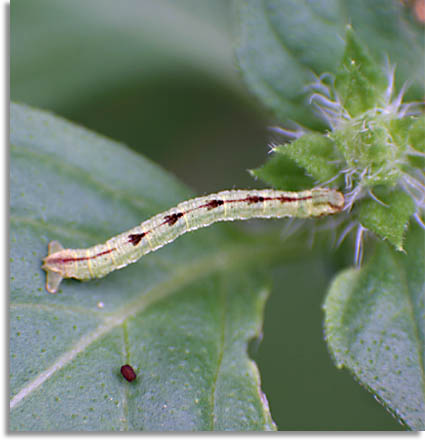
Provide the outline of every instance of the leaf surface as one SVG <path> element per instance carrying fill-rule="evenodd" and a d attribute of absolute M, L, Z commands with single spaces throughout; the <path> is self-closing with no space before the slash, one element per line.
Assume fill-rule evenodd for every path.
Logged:
<path fill-rule="evenodd" d="M 283 154 L 275 153 L 267 160 L 265 164 L 258 168 L 250 171 L 250 173 L 253 177 L 258 178 L 265 182 L 265 183 L 278 189 L 287 190 L 302 190 L 306 188 L 314 186 L 314 181 L 311 177 L 307 176 L 305 170 L 298 166 L 296 162 Z"/>
<path fill-rule="evenodd" d="M 341 104 L 348 112 L 351 116 L 355 116 L 384 103 L 380 102 L 387 86 L 387 79 L 381 67 L 368 52 L 367 48 L 360 43 L 352 29 L 351 25 L 348 25 L 346 31 L 346 45 L 341 64 L 338 69 L 335 81 L 335 88 L 337 93 L 341 100 Z"/>
<path fill-rule="evenodd" d="M 220 0 L 212 2 L 153 0 L 122 0 L 119 4 L 113 0 L 73 1 L 40 0 L 36 3 L 24 0 L 19 0 L 11 3 L 11 96 L 14 101 L 22 101 L 45 108 L 68 109 L 99 98 L 99 96 L 125 84 L 141 83 L 171 70 L 177 73 L 182 70 L 186 72 L 203 71 L 229 85 L 235 85 L 236 76 L 232 67 L 232 54 L 227 27 L 228 5 Z"/>
<path fill-rule="evenodd" d="M 356 210 L 356 216 L 359 222 L 368 229 L 372 231 L 385 240 L 387 240 L 399 251 L 403 251 L 403 239 L 411 217 L 415 212 L 415 205 L 411 197 L 407 194 L 401 191 L 396 191 L 380 196 L 381 203 L 371 199 L 362 200 L 358 202 L 358 206 Z"/>
<path fill-rule="evenodd" d="M 278 146 L 274 149 L 278 153 L 286 156 L 293 160 L 297 165 L 305 170 L 307 174 L 313 177 L 316 181 L 323 182 L 335 178 L 338 173 L 338 169 L 332 160 L 335 156 L 334 149 L 334 143 L 327 137 L 318 133 L 308 133 L 288 144 Z"/>
<path fill-rule="evenodd" d="M 339 368 L 346 367 L 365 386 L 372 391 L 388 410 L 413 430 L 425 430 L 425 359 L 424 355 L 425 339 L 425 239 L 423 231 L 413 227 L 406 240 L 406 254 L 398 253 L 385 243 L 380 243 L 374 256 L 368 264 L 360 270 L 348 269 L 337 276 L 332 284 L 324 305 L 325 313 L 325 330 L 328 346 Z"/>
<path fill-rule="evenodd" d="M 268 246 L 238 241 L 226 228 L 214 227 L 188 235 L 133 264 L 102 279 L 83 283 L 65 279 L 58 294 L 49 294 L 44 290 L 45 276 L 40 266 L 50 240 L 57 239 L 66 247 L 86 247 L 103 241 L 188 197 L 189 191 L 176 180 L 148 161 L 121 145 L 47 113 L 19 105 L 11 105 L 11 134 L 10 323 L 10 386 L 11 402 L 10 429 L 14 431 L 129 430 L 169 431 L 182 430 L 275 430 L 265 398 L 261 391 L 257 367 L 247 356 L 247 342 L 261 332 L 263 309 L 267 291 L 262 272 L 250 266 L 268 255 Z M 137 379 L 129 384 L 120 374 L 120 366 L 131 364 L 137 373 Z"/>

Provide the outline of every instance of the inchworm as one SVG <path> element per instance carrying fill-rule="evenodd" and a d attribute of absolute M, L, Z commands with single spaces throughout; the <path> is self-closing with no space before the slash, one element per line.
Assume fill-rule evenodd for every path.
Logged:
<path fill-rule="evenodd" d="M 269 218 L 294 217 L 303 218 L 333 214 L 342 210 L 344 206 L 343 194 L 333 189 L 315 188 L 299 192 L 287 192 L 268 189 L 264 190 L 230 190 L 188 200 L 167 211 L 157 215 L 128 231 L 115 236 L 104 243 L 85 249 L 64 249 L 58 241 L 49 242 L 48 254 L 42 267 L 47 273 L 46 290 L 55 294 L 63 278 L 86 280 L 102 277 L 113 271 L 135 262 L 144 255 L 162 247 L 186 232 L 198 229 L 219 221 L 229 221 L 256 218 Z"/>

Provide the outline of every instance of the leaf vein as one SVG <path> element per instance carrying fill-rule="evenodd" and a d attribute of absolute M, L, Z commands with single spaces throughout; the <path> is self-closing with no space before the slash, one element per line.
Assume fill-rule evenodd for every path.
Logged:
<path fill-rule="evenodd" d="M 227 309 L 226 294 L 221 288 L 220 297 L 220 307 L 221 311 L 220 322 L 220 335 L 218 357 L 217 365 L 215 373 L 213 380 L 211 391 L 211 431 L 214 431 L 216 412 L 216 400 L 217 383 L 220 372 L 221 367 L 224 354 L 225 338 L 225 333 L 226 321 Z"/>

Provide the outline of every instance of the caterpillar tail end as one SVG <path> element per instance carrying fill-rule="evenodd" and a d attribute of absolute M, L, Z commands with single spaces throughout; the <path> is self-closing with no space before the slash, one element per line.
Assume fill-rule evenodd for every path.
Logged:
<path fill-rule="evenodd" d="M 46 262 L 47 256 L 43 262 L 42 269 L 46 271 L 46 290 L 50 293 L 56 293 L 61 282 L 63 278 L 62 274 L 56 271 L 52 270 L 50 265 Z M 62 245 L 57 241 L 54 240 L 49 243 L 48 248 L 48 256 L 49 256 L 64 249 Z"/>

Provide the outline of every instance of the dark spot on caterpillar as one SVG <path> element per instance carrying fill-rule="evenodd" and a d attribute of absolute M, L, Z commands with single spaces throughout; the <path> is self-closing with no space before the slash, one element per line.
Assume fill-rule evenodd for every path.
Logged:
<path fill-rule="evenodd" d="M 256 203 L 260 202 L 263 202 L 264 200 L 264 198 L 263 197 L 255 196 L 250 196 L 246 199 L 249 205 L 250 204 Z"/>
<path fill-rule="evenodd" d="M 216 208 L 224 204 L 223 200 L 212 200 L 207 203 L 208 204 L 203 205 L 203 207 L 207 207 L 209 211 L 210 210 Z"/>
<path fill-rule="evenodd" d="M 127 381 L 131 382 L 136 379 L 136 374 L 134 370 L 130 365 L 127 364 L 122 366 L 120 371 L 123 376 Z"/>
<path fill-rule="evenodd" d="M 146 234 L 147 233 L 142 233 L 138 234 L 130 234 L 128 237 L 128 242 L 132 243 L 134 246 L 138 245 L 141 240 Z"/>
<path fill-rule="evenodd" d="M 291 201 L 295 201 L 296 199 L 295 200 L 287 197 L 279 197 L 279 201 L 282 203 L 291 202 Z"/>
<path fill-rule="evenodd" d="M 164 217 L 164 223 L 168 223 L 170 227 L 171 226 L 174 225 L 177 221 L 178 219 L 184 215 L 184 213 L 180 212 L 179 213 L 175 213 Z"/>

